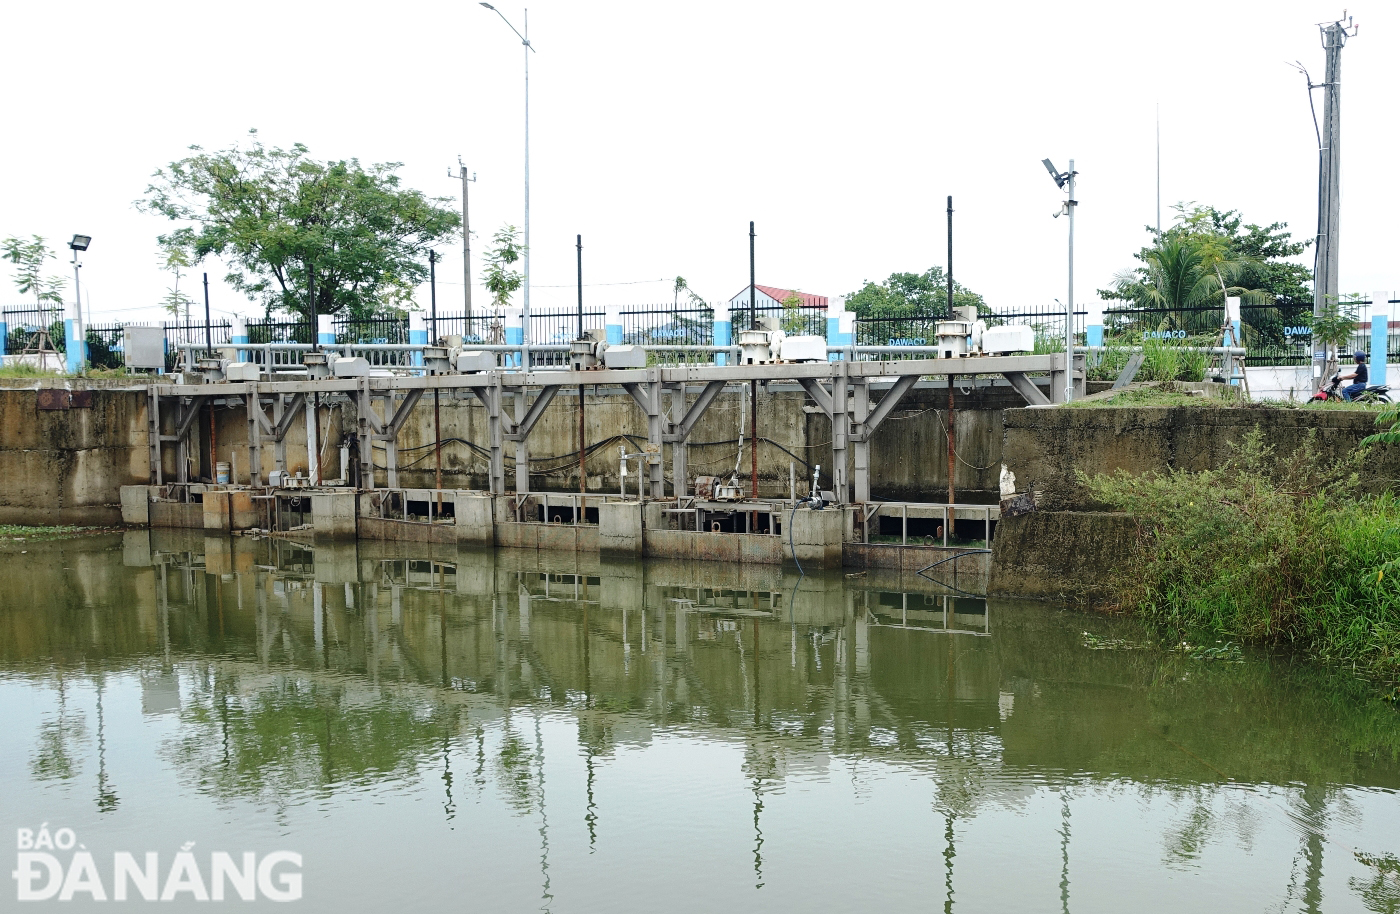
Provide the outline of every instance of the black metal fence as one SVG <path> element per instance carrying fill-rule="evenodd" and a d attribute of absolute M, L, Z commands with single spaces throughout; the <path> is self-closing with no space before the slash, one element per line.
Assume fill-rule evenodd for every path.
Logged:
<path fill-rule="evenodd" d="M 892 311 L 867 313 L 855 318 L 855 343 L 859 345 L 880 346 L 933 346 L 937 344 L 936 322 L 949 319 L 945 309 L 937 309 L 931 312 Z M 978 315 L 989 326 L 1020 324 L 1031 326 L 1035 330 L 1037 351 L 1062 351 L 1066 313 L 1063 309 L 1040 307 L 1018 308 L 987 309 Z M 1087 310 L 1075 310 L 1074 315 L 1075 332 L 1082 343 L 1088 315 Z"/>

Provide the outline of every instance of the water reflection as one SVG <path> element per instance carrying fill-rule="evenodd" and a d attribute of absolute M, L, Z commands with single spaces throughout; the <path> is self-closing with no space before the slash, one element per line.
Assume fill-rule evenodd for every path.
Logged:
<path fill-rule="evenodd" d="M 547 556 L 360 544 L 336 547 L 142 533 L 9 555 L 0 590 L 0 665 L 50 698 L 34 732 L 7 736 L 28 746 L 30 779 L 38 786 L 95 777 L 95 809 L 106 816 L 123 805 L 107 760 L 109 681 L 133 678 L 143 719 L 172 719 L 156 751 L 188 795 L 273 809 L 285 824 L 298 807 L 334 808 L 340 798 L 432 787 L 439 819 L 452 832 L 486 802 L 533 824 L 539 901 L 555 901 L 551 839 L 578 828 L 592 856 L 630 813 L 598 780 L 610 768 L 650 778 L 644 764 L 689 766 L 693 783 L 734 785 L 729 771 L 706 772 L 698 746 L 737 747 L 744 799 L 751 889 L 772 889 L 772 850 L 792 843 L 791 797 L 824 784 L 850 784 L 842 802 L 857 809 L 898 778 L 922 793 L 922 858 L 939 860 L 936 891 L 943 905 L 1019 898 L 962 872 L 978 873 L 979 821 L 1047 821 L 1034 843 L 1054 872 L 1047 885 L 1063 911 L 1075 907 L 1076 885 L 1120 874 L 1075 854 L 1077 831 L 1141 830 L 1138 813 L 1151 807 L 1156 859 L 1121 863 L 1135 879 L 1157 868 L 1191 874 L 1222 843 L 1250 856 L 1277 845 L 1283 816 L 1295 856 L 1267 889 L 1281 908 L 1321 910 L 1328 863 L 1347 878 L 1346 905 L 1394 911 L 1397 873 L 1385 870 L 1386 832 L 1368 796 L 1392 805 L 1400 779 L 1395 711 L 1320 674 L 1267 656 L 1220 664 L 1130 647 L 1143 640 L 1127 621 L 971 599 L 898 577 L 785 576 L 778 568 L 564 562 Z M 582 781 L 556 784 L 564 747 L 548 734 L 568 720 Z M 1351 849 L 1381 855 L 1375 866 L 1347 859 Z M 842 841 L 881 841 L 884 824 Z M 92 693 L 92 709 L 71 697 L 78 684 Z M 935 890 L 924 872 L 920 899 Z"/>

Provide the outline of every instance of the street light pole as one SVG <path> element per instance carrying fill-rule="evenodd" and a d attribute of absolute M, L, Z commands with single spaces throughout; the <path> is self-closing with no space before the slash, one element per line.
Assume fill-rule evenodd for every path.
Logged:
<path fill-rule="evenodd" d="M 1062 208 L 1053 215 L 1057 218 L 1060 214 L 1069 214 L 1068 263 L 1068 294 L 1066 306 L 1065 351 L 1066 356 L 1064 402 L 1072 401 L 1073 391 L 1074 312 L 1074 220 L 1077 203 L 1075 196 L 1075 178 L 1077 174 L 1073 159 L 1069 160 L 1069 169 L 1063 173 L 1059 172 L 1048 158 L 1041 161 L 1060 189 L 1067 190 L 1068 198 Z"/>
<path fill-rule="evenodd" d="M 1070 158 L 1068 170 L 1068 192 L 1067 209 L 1069 221 L 1068 240 L 1068 282 L 1065 337 L 1066 351 L 1065 403 L 1071 402 L 1073 395 L 1073 350 L 1074 328 L 1074 241 L 1075 211 L 1078 203 L 1075 197 L 1075 162 Z"/>
<path fill-rule="evenodd" d="M 528 352 L 531 324 L 530 301 L 530 257 L 529 130 L 529 80 L 528 65 L 530 54 L 535 51 L 528 38 L 528 9 L 524 10 L 524 33 L 516 29 L 504 15 L 489 2 L 480 2 L 482 6 L 497 13 L 501 18 L 521 40 L 525 50 L 525 100 L 524 198 L 523 307 L 523 338 L 522 362 L 525 369 L 529 369 Z"/>

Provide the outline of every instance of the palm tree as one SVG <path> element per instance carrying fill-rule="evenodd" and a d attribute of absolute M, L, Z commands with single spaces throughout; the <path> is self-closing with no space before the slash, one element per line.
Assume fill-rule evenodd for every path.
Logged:
<path fill-rule="evenodd" d="M 1142 253 L 1144 266 L 1115 275 L 1114 297 L 1132 302 L 1137 308 L 1158 309 L 1162 316 L 1153 326 L 1140 329 L 1179 330 L 1194 334 L 1213 331 L 1221 325 L 1203 314 L 1201 309 L 1213 307 L 1224 308 L 1226 297 L 1239 297 L 1253 306 L 1271 305 L 1271 298 L 1266 292 L 1230 285 L 1260 265 L 1255 259 L 1232 253 L 1225 239 L 1214 234 L 1188 231 L 1179 226 L 1159 234 L 1156 244 Z"/>

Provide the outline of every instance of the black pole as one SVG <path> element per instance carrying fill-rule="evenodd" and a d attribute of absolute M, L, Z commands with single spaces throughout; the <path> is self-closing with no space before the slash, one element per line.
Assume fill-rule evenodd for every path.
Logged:
<path fill-rule="evenodd" d="M 947 198 L 947 223 L 948 227 L 947 236 L 948 251 L 947 256 L 947 302 L 948 318 L 952 320 L 953 314 L 953 214 L 952 198 L 950 194 Z"/>
<path fill-rule="evenodd" d="M 577 309 L 578 339 L 582 340 L 584 336 L 583 286 L 582 279 L 582 247 L 581 234 L 576 236 L 577 260 L 577 292 L 578 302 Z"/>
<path fill-rule="evenodd" d="M 751 220 L 749 233 L 750 247 L 750 295 L 751 329 L 758 329 L 756 311 L 755 261 L 755 239 L 754 222 Z"/>
<path fill-rule="evenodd" d="M 206 349 L 212 352 L 212 340 L 211 317 L 208 278 L 207 271 L 203 275 L 204 302 L 206 315 Z"/>
<path fill-rule="evenodd" d="M 317 325 L 317 313 L 314 291 L 314 266 L 307 264 L 308 305 L 312 351 L 320 351 L 319 336 Z"/>
<path fill-rule="evenodd" d="M 435 276 L 435 269 L 436 255 L 434 250 L 429 250 L 430 268 L 430 292 L 432 332 L 432 344 L 436 346 L 439 339 L 438 331 L 436 301 Z"/>

